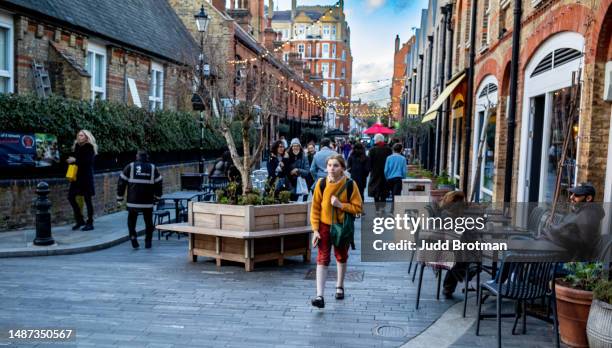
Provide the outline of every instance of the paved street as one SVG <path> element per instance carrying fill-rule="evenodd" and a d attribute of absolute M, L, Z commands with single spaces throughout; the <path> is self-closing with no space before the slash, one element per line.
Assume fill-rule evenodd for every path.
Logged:
<path fill-rule="evenodd" d="M 315 264 L 305 265 L 297 259 L 282 268 L 272 265 L 258 264 L 254 273 L 246 273 L 241 265 L 225 264 L 220 270 L 210 261 L 188 262 L 186 255 L 187 241 L 173 238 L 168 241 L 154 241 L 153 250 L 132 250 L 128 242 L 106 250 L 83 254 L 47 257 L 1 259 L 0 266 L 3 275 L 0 280 L 0 328 L 70 327 L 77 328 L 77 346 L 181 347 L 192 346 L 306 347 L 317 346 L 353 347 L 398 347 L 427 328 L 455 301 L 436 301 L 433 294 L 435 286 L 432 273 L 428 271 L 419 312 L 414 311 L 415 286 L 410 283 L 406 264 L 360 264 L 358 250 L 353 252 L 346 286 L 347 297 L 342 303 L 332 299 L 335 283 L 328 279 L 325 310 L 312 308 L 309 301 L 314 292 L 315 281 L 304 277 Z"/>

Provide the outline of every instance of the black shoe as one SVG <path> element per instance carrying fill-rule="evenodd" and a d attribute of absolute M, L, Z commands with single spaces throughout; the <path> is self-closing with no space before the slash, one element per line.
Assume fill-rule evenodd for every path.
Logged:
<path fill-rule="evenodd" d="M 344 288 L 342 287 L 337 287 L 336 290 L 335 298 L 338 300 L 340 300 L 344 299 Z M 340 290 L 342 291 L 339 291 Z"/>
<path fill-rule="evenodd" d="M 447 300 L 453 299 L 453 292 L 449 291 L 443 291 L 443 295 L 445 299 L 449 299 Z"/>
<path fill-rule="evenodd" d="M 145 247 L 146 249 L 150 249 L 152 246 L 152 240 L 146 239 L 145 240 Z"/>
<path fill-rule="evenodd" d="M 138 249 L 139 248 L 139 244 L 136 237 L 135 236 L 132 240 L 132 238 L 130 239 L 132 246 L 134 249 Z"/>
<path fill-rule="evenodd" d="M 80 230 L 85 231 L 95 230 L 94 229 L 94 228 L 93 224 L 87 224 Z"/>
<path fill-rule="evenodd" d="M 311 300 L 312 307 L 313 306 L 314 306 L 318 308 L 323 308 L 325 307 L 324 298 L 321 296 L 317 296 L 317 297 Z"/>
<path fill-rule="evenodd" d="M 82 222 L 77 222 L 73 227 L 72 225 L 72 230 L 74 231 L 78 230 L 83 226 L 85 226 L 85 222 L 84 221 Z"/>

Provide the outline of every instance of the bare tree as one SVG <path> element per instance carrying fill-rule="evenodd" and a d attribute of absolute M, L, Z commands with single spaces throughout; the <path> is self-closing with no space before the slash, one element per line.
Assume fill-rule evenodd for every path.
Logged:
<path fill-rule="evenodd" d="M 278 113 L 281 104 L 275 98 L 275 90 L 278 86 L 272 75 L 267 73 L 265 67 L 267 63 L 263 57 L 244 59 L 238 56 L 231 60 L 227 60 L 227 50 L 222 47 L 224 43 L 217 40 L 207 40 L 204 45 L 205 49 L 204 60 L 208 67 L 202 71 L 201 64 L 197 64 L 194 82 L 196 92 L 203 100 L 205 108 L 204 126 L 213 131 L 219 131 L 226 141 L 233 163 L 241 175 L 242 193 L 246 194 L 252 191 L 252 183 L 250 175 L 260 159 L 268 137 L 266 133 L 273 114 Z M 238 148 L 239 143 L 232 132 L 232 125 L 240 125 L 240 137 L 242 141 L 242 156 Z M 209 68 L 210 78 L 203 78 L 203 71 L 207 73 Z M 254 129 L 256 136 L 252 137 Z"/>

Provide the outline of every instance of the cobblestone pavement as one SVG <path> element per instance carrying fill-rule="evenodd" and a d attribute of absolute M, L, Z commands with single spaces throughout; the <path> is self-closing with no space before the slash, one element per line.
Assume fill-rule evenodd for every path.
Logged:
<path fill-rule="evenodd" d="M 407 263 L 361 263 L 358 251 L 352 251 L 348 271 L 363 271 L 363 281 L 356 277 L 345 284 L 347 297 L 343 302 L 332 299 L 335 283 L 329 279 L 327 285 L 326 307 L 323 311 L 312 307 L 309 302 L 315 291 L 315 281 L 306 278 L 307 272 L 315 267 L 314 263 L 304 265 L 299 258 L 281 268 L 274 265 L 258 264 L 254 272 L 246 273 L 242 265 L 226 264 L 218 269 L 212 261 L 187 261 L 186 240 L 154 241 L 152 250 L 132 250 L 128 243 L 92 253 L 48 257 L 0 259 L 0 309 L 0 329 L 13 328 L 58 327 L 77 328 L 76 346 L 173 347 L 271 347 L 303 347 L 322 346 L 345 347 L 398 347 L 427 328 L 447 309 L 458 301 L 434 300 L 435 284 L 431 270 L 426 274 L 419 312 L 414 310 L 415 287 L 407 273 Z M 21 343 L 19 347 L 37 345 Z"/>

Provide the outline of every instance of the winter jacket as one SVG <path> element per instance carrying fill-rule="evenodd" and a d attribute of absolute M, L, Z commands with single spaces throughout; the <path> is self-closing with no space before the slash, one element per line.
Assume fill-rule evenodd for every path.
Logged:
<path fill-rule="evenodd" d="M 94 179 L 94 171 L 93 169 L 95 153 L 93 145 L 86 143 L 82 145 L 77 144 L 72 155 L 76 160 L 75 164 L 78 166 L 76 181 L 71 182 L 69 190 L 72 195 L 95 196 Z"/>
<path fill-rule="evenodd" d="M 361 193 L 363 193 L 365 188 L 368 175 L 370 171 L 369 161 L 365 155 L 363 159 L 353 153 L 348 157 L 347 169 L 351 176 L 351 177 L 357 184 Z"/>
<path fill-rule="evenodd" d="M 147 162 L 137 161 L 131 163 L 125 167 L 120 176 L 117 188 L 117 200 L 122 201 L 127 187 L 127 207 L 137 209 L 153 208 L 156 199 L 160 199 L 162 192 L 162 177 L 154 164 Z"/>
<path fill-rule="evenodd" d="M 560 223 L 552 225 L 544 230 L 542 234 L 542 238 L 550 241 L 566 249 L 571 256 L 573 261 L 593 261 L 597 254 L 597 248 L 601 237 L 600 232 L 600 225 L 605 213 L 600 203 L 579 203 L 573 211 L 565 216 Z"/>
<path fill-rule="evenodd" d="M 316 180 L 320 178 L 327 178 L 327 160 L 330 156 L 339 154 L 328 147 L 324 147 L 314 155 L 314 158 L 310 168 L 313 178 Z"/>
<path fill-rule="evenodd" d="M 309 170 L 308 159 L 306 155 L 303 152 L 296 156 L 291 153 L 287 161 L 288 169 L 287 171 L 289 180 L 291 185 L 291 192 L 295 193 L 297 185 L 297 176 L 307 179 L 311 175 Z M 295 169 L 298 171 L 297 175 L 293 175 L 289 174 Z"/>
<path fill-rule="evenodd" d="M 370 165 L 370 178 L 368 188 L 368 194 L 373 197 L 378 193 L 386 191 L 386 180 L 384 174 L 384 170 L 387 158 L 392 154 L 392 150 L 383 142 L 378 142 L 375 147 L 369 150 L 368 157 Z"/>

